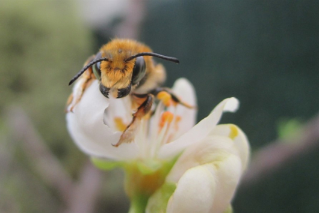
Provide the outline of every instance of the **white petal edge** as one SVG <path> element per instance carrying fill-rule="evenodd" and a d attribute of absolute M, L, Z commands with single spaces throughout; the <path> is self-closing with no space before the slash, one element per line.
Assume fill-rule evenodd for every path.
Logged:
<path fill-rule="evenodd" d="M 244 170 L 247 168 L 249 162 L 250 156 L 250 148 L 248 140 L 244 132 L 237 126 L 233 124 L 222 124 L 216 126 L 211 133 L 211 134 L 215 135 L 219 135 L 229 137 L 229 136 L 234 129 L 237 133 L 237 135 L 236 137 L 232 139 L 235 146 L 238 152 L 238 154 L 241 159 Z"/>
<path fill-rule="evenodd" d="M 226 159 L 216 164 L 214 163 L 208 164 L 211 166 L 210 168 L 216 169 L 216 175 L 217 173 L 216 179 L 217 183 L 216 195 L 217 195 L 213 202 L 210 212 L 224 212 L 230 204 L 230 203 L 233 198 L 240 180 L 243 173 L 243 170 L 240 158 L 236 155 L 229 155 Z"/>
<path fill-rule="evenodd" d="M 238 154 L 237 150 L 233 142 L 230 138 L 224 136 L 214 135 L 211 134 L 199 143 L 189 146 L 182 154 L 178 159 L 169 173 L 166 178 L 166 181 L 171 182 L 177 182 L 188 169 L 201 165 L 213 162 L 219 162 L 224 159 L 230 154 L 234 155 Z"/>
<path fill-rule="evenodd" d="M 184 175 L 180 179 L 177 184 L 177 188 L 169 200 L 167 208 L 167 212 L 177 213 L 181 212 L 186 213 L 207 213 L 211 212 L 222 213 L 229 205 L 234 194 L 240 178 L 242 169 L 240 159 L 235 155 L 230 154 L 222 161 L 197 166 L 186 171 Z"/>
<path fill-rule="evenodd" d="M 170 199 L 168 203 L 166 212 L 169 213 L 208 213 L 211 207 L 211 203 L 215 196 L 216 186 L 216 182 L 213 174 L 204 167 L 198 166 L 187 171 L 180 180 L 177 185 L 177 187 Z"/>
<path fill-rule="evenodd" d="M 225 105 L 223 111 L 226 112 L 235 112 L 237 111 L 239 107 L 239 103 L 238 99 L 234 98 L 230 98 Z"/>
<path fill-rule="evenodd" d="M 135 144 L 124 144 L 119 147 L 113 147 L 112 144 L 116 144 L 120 137 L 121 133 L 114 131 L 103 123 L 103 117 L 105 108 L 109 106 L 109 100 L 100 93 L 98 81 L 94 81 L 85 91 L 80 102 L 74 107 L 73 113 L 71 112 L 67 113 L 66 117 L 67 123 L 67 127 L 72 138 L 82 151 L 89 155 L 96 157 L 107 158 L 117 160 L 122 160 L 135 158 L 138 154 L 138 150 Z"/>
<path fill-rule="evenodd" d="M 237 109 L 239 101 L 233 97 L 224 100 L 216 106 L 208 116 L 202 120 L 189 131 L 184 134 L 177 139 L 167 144 L 163 145 L 159 153 L 159 158 L 165 159 L 173 157 L 177 155 L 187 147 L 191 145 L 199 142 L 205 138 L 215 127 L 219 121 L 225 109 L 228 111 Z"/>
<path fill-rule="evenodd" d="M 193 85 L 185 78 L 180 78 L 175 81 L 175 82 L 172 88 L 172 90 L 177 97 L 182 101 L 187 104 L 194 107 L 193 109 L 190 109 L 180 104 L 179 104 L 175 107 L 169 107 L 169 111 L 173 112 L 176 116 L 180 116 L 182 118 L 181 119 L 178 124 L 178 132 L 174 132 L 177 137 L 191 129 L 195 124 L 196 120 L 197 110 L 197 103 L 195 91 Z"/>
<path fill-rule="evenodd" d="M 123 123 L 128 125 L 131 121 L 132 119 L 131 100 L 129 96 L 119 99 L 113 98 L 115 97 L 110 96 L 108 100 L 110 104 L 109 105 L 105 110 L 104 112 L 103 119 L 104 124 L 108 125 L 110 127 L 115 131 L 118 131 L 114 122 L 114 118 L 121 118 L 123 122 Z"/>

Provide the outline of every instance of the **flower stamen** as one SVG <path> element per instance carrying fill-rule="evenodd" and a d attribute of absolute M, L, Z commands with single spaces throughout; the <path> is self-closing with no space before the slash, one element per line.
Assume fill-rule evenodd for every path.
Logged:
<path fill-rule="evenodd" d="M 168 123 L 169 124 L 173 121 L 174 117 L 173 113 L 169 112 L 170 111 L 166 111 L 162 114 L 161 119 L 159 123 L 160 129 L 160 130 L 164 127 L 165 123 Z"/>
<path fill-rule="evenodd" d="M 171 95 L 167 92 L 166 91 L 162 91 L 157 94 L 157 98 L 162 101 L 165 106 L 168 107 L 172 104 L 172 99 Z"/>

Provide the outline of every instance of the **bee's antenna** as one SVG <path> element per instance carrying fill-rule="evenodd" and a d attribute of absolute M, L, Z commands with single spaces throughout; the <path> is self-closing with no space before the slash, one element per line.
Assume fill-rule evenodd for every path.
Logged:
<path fill-rule="evenodd" d="M 179 63 L 179 60 L 177 58 L 161 55 L 156 53 L 148 52 L 141 52 L 143 53 L 139 53 L 135 55 L 128 57 L 130 58 L 125 59 L 125 62 L 129 61 L 137 57 L 142 56 L 153 56 L 158 58 L 162 58 L 162 59 L 170 61 L 177 63 Z"/>
<path fill-rule="evenodd" d="M 91 62 L 80 71 L 73 77 L 69 83 L 70 86 L 75 80 L 76 80 L 90 67 L 96 63 L 103 61 L 108 61 L 108 59 L 106 58 L 102 58 L 98 59 L 94 61 Z"/>

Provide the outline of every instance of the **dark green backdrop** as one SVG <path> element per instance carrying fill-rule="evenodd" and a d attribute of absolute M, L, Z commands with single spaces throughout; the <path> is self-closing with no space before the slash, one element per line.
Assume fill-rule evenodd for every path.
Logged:
<path fill-rule="evenodd" d="M 177 77 L 183 76 L 191 80 L 197 90 L 199 110 L 199 120 L 207 115 L 215 104 L 227 97 L 234 96 L 240 100 L 241 106 L 237 113 L 224 116 L 223 122 L 232 122 L 238 124 L 247 134 L 253 150 L 260 148 L 269 142 L 277 138 L 277 126 L 280 119 L 297 118 L 305 122 L 317 113 L 319 108 L 319 25 L 319 1 L 311 0 L 304 1 L 292 0 L 264 0 L 258 1 L 250 0 L 240 1 L 232 0 L 216 1 L 198 1 L 186 0 L 161 3 L 152 0 L 143 28 L 142 40 L 151 45 L 154 51 L 177 56 L 182 63 L 178 66 L 166 63 L 170 86 Z M 276 212 L 280 213 L 303 212 L 315 212 L 319 207 L 319 156 L 319 149 L 314 151 L 301 158 L 296 160 L 273 176 L 239 191 L 234 202 L 234 208 L 237 213 Z"/>

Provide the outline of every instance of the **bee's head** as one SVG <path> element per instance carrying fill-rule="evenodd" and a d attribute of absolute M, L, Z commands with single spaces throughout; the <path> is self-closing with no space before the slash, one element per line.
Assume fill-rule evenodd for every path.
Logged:
<path fill-rule="evenodd" d="M 160 55 L 155 53 L 149 52 L 139 53 L 135 55 L 127 57 L 126 54 L 119 54 L 123 51 L 119 50 L 115 55 L 110 53 L 102 55 L 102 52 L 99 52 L 92 61 L 81 70 L 69 83 L 70 85 L 89 68 L 92 67 L 93 72 L 95 76 L 100 82 L 100 90 L 103 95 L 108 98 L 110 93 L 117 98 L 121 98 L 126 96 L 131 93 L 131 88 L 139 84 L 142 79 L 146 77 L 146 64 L 143 56 L 153 56 L 178 63 L 179 63 L 178 59 L 170 57 Z"/>
<path fill-rule="evenodd" d="M 105 97 L 109 97 L 110 92 L 115 98 L 121 98 L 126 96 L 131 93 L 131 88 L 135 86 L 145 77 L 146 69 L 146 64 L 143 56 L 141 56 L 127 60 L 126 59 L 125 55 L 120 55 L 121 51 L 117 54 L 106 54 L 109 56 L 107 61 L 103 61 L 95 63 L 92 67 L 94 75 L 100 82 L 100 91 Z M 101 53 L 100 53 L 95 57 L 94 61 L 102 58 Z"/>

